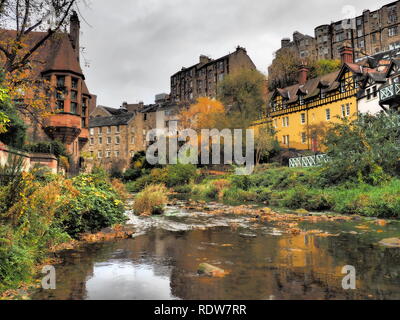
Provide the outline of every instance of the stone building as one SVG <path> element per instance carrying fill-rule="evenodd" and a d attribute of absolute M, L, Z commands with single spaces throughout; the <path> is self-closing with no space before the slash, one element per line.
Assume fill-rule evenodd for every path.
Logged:
<path fill-rule="evenodd" d="M 218 85 L 227 75 L 236 73 L 241 70 L 248 69 L 255 70 L 256 66 L 248 55 L 246 49 L 241 47 L 237 47 L 236 51 L 220 58 L 215 60 L 203 55 L 200 56 L 199 63 L 187 68 L 185 68 L 171 76 L 171 94 L 170 99 L 172 103 L 181 104 L 189 104 L 199 97 L 204 96 L 214 98 L 217 96 Z"/>
<path fill-rule="evenodd" d="M 366 10 L 360 15 L 353 19 L 343 20 L 321 25 L 315 28 L 314 33 L 314 37 L 309 36 L 305 36 L 296 32 L 297 36 L 291 41 L 286 38 L 282 40 L 281 49 L 288 46 L 296 49 L 296 51 L 301 57 L 306 51 L 315 52 L 317 59 L 340 59 L 340 49 L 344 46 L 350 46 L 354 49 L 355 59 L 358 59 L 368 55 L 386 51 L 400 47 L 400 1 L 396 1 L 385 5 L 379 9 L 374 11 Z M 308 39 L 309 46 L 305 46 L 299 47 L 296 38 L 304 39 Z"/>
<path fill-rule="evenodd" d="M 156 104 L 145 105 L 141 102 L 137 104 L 129 104 L 124 102 L 120 108 L 111 108 L 104 106 L 99 106 L 90 114 L 89 131 L 89 142 L 84 149 L 88 171 L 94 165 L 99 165 L 108 170 L 115 169 L 122 172 L 129 168 L 132 158 L 137 152 L 146 151 L 149 144 L 146 140 L 148 132 L 156 128 L 157 124 L 157 111 L 163 111 L 165 115 L 165 121 L 162 125 L 167 128 L 170 121 L 175 120 L 179 109 L 178 105 L 169 104 L 168 95 L 163 94 L 156 96 Z"/>
<path fill-rule="evenodd" d="M 32 143 L 58 140 L 64 143 L 71 156 L 71 171 L 74 173 L 78 171 L 82 161 L 81 152 L 88 141 L 89 114 L 96 104 L 96 97 L 90 93 L 85 82 L 85 77 L 80 65 L 79 59 L 80 45 L 79 41 L 80 29 L 78 14 L 74 11 L 70 18 L 70 33 L 57 33 L 38 49 L 30 64 L 34 77 L 40 80 L 47 80 L 55 90 L 48 97 L 47 105 L 50 115 L 45 117 L 24 114 L 24 119 L 28 126 L 28 142 Z M 27 45 L 37 43 L 46 34 L 42 32 L 31 32 L 27 41 Z M 14 38 L 15 30 L 0 30 L 0 39 Z"/>
<path fill-rule="evenodd" d="M 315 39 L 311 36 L 305 35 L 297 31 L 293 35 L 293 40 L 286 38 L 282 39 L 281 44 L 281 49 L 287 48 L 291 50 L 302 59 L 308 59 L 306 58 L 315 59 L 316 57 L 316 46 Z M 279 53 L 279 49 L 278 51 L 277 53 Z"/>

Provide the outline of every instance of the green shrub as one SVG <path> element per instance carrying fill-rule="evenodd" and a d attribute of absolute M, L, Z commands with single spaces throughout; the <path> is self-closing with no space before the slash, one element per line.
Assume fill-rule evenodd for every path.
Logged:
<path fill-rule="evenodd" d="M 188 164 L 186 165 L 182 164 L 178 164 L 176 165 L 171 165 L 167 167 L 166 182 L 167 187 L 172 187 L 180 185 L 188 184 L 189 183 L 197 177 L 197 170 L 196 166 Z"/>
<path fill-rule="evenodd" d="M 143 191 L 136 195 L 133 206 L 134 213 L 138 215 L 151 215 L 162 214 L 164 210 L 164 206 L 168 203 L 168 196 L 167 198 L 168 191 L 166 187 L 162 185 L 151 185 L 146 187 Z"/>
<path fill-rule="evenodd" d="M 332 208 L 332 202 L 328 195 L 321 190 L 311 190 L 304 187 L 297 187 L 285 193 L 283 198 L 281 202 L 282 206 L 287 207 L 293 209 L 298 209 L 302 208 L 307 210 L 314 211 L 328 210 Z"/>
<path fill-rule="evenodd" d="M 189 185 L 183 185 L 181 186 L 177 186 L 173 188 L 174 191 L 181 194 L 187 194 L 192 192 L 192 187 Z"/>
<path fill-rule="evenodd" d="M 124 204 L 121 197 L 108 180 L 101 174 L 96 175 L 90 174 L 76 176 L 72 181 L 72 188 L 76 189 L 77 195 L 71 198 L 69 202 L 59 210 L 59 216 L 62 217 L 62 225 L 69 234 L 74 237 L 81 233 L 90 232 L 97 232 L 106 227 L 123 223 L 127 220 L 124 214 Z M 70 197 L 71 195 L 67 192 L 65 196 Z"/>
<path fill-rule="evenodd" d="M 146 175 L 139 178 L 135 181 L 127 183 L 126 186 L 128 191 L 132 193 L 136 193 L 139 192 L 145 188 L 147 186 L 156 183 L 156 181 L 154 181 L 153 177 L 149 175 Z"/>

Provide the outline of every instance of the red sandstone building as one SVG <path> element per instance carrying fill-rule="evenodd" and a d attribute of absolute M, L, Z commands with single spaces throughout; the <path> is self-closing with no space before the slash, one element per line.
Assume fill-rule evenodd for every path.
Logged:
<path fill-rule="evenodd" d="M 36 78 L 49 81 L 51 87 L 55 89 L 48 97 L 48 110 L 51 115 L 39 118 L 24 115 L 28 126 L 28 143 L 44 142 L 52 140 L 58 140 L 64 144 L 71 155 L 71 172 L 77 172 L 82 162 L 81 151 L 88 142 L 89 113 L 96 107 L 96 96 L 90 94 L 85 82 L 85 77 L 80 65 L 80 47 L 79 43 L 80 29 L 80 23 L 77 15 L 74 11 L 70 19 L 70 33 L 57 33 L 38 50 L 30 64 Z M 32 32 L 27 42 L 35 43 L 45 35 L 40 32 Z M 3 40 L 6 36 L 12 37 L 15 31 L 11 30 L 0 30 L 0 36 Z"/>

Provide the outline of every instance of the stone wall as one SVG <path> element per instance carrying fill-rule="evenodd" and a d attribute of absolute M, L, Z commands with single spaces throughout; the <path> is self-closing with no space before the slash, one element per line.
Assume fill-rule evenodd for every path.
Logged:
<path fill-rule="evenodd" d="M 58 173 L 58 163 L 57 159 L 54 155 L 50 154 L 32 153 L 28 153 L 18 150 L 11 148 L 0 142 L 0 166 L 4 166 L 11 162 L 14 157 L 22 157 L 23 161 L 23 171 L 27 172 L 28 171 L 36 167 L 48 167 L 52 173 Z"/>

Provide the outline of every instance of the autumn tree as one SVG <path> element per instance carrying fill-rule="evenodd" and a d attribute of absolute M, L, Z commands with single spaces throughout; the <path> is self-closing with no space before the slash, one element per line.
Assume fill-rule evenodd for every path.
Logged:
<path fill-rule="evenodd" d="M 198 131 L 202 129 L 209 129 L 220 128 L 221 124 L 225 115 L 225 107 L 220 101 L 206 97 L 200 97 L 195 104 L 191 105 L 188 109 L 181 112 L 180 117 L 181 123 L 184 128 L 190 128 Z"/>
<path fill-rule="evenodd" d="M 255 131 L 255 157 L 256 165 L 259 165 L 263 159 L 269 159 L 273 155 L 278 152 L 279 148 L 279 143 L 277 142 L 274 129 L 268 124 L 257 125 L 254 129 Z"/>
<path fill-rule="evenodd" d="M 265 92 L 266 78 L 263 74 L 256 70 L 243 70 L 228 76 L 218 85 L 218 99 L 224 104 L 226 111 L 226 128 L 247 128 L 251 126 L 252 122 L 258 118 L 261 118 L 266 108 L 266 101 Z"/>
<path fill-rule="evenodd" d="M 298 73 L 299 67 L 303 62 L 300 57 L 295 51 L 288 48 L 283 48 L 275 53 L 275 58 L 272 64 L 269 68 L 268 75 L 268 86 L 269 90 L 273 91 L 277 88 L 283 88 L 292 85 L 296 83 L 298 79 Z"/>
<path fill-rule="evenodd" d="M 65 26 L 67 22 L 67 18 L 76 4 L 78 0 L 0 0 L 0 28 L 3 29 L 0 33 L 0 52 L 2 52 L 2 58 L 3 68 L 6 73 L 10 73 L 23 70 L 27 67 L 36 51 Z M 42 31 L 43 35 L 33 42 L 28 44 L 27 41 L 33 31 Z M 12 37 L 8 33 L 6 37 L 2 34 L 7 29 L 15 30 Z"/>
<path fill-rule="evenodd" d="M 41 63 L 37 57 L 39 50 L 49 41 L 56 38 L 60 32 L 64 32 L 69 19 L 67 19 L 74 9 L 78 9 L 78 0 L 0 0 L 0 71 L 4 72 L 5 76 L 4 85 L 8 88 L 8 93 L 12 100 L 16 102 L 15 106 L 23 115 L 33 119 L 40 123 L 50 110 L 48 110 L 48 99 L 53 90 L 47 80 L 39 78 L 35 70 L 35 66 Z M 32 32 L 36 32 L 34 37 Z"/>
<path fill-rule="evenodd" d="M 301 59 L 297 52 L 289 48 L 283 48 L 278 51 L 272 64 L 269 68 L 268 81 L 268 89 L 272 91 L 278 88 L 283 88 L 298 83 L 298 73 L 300 65 L 306 65 L 309 70 L 308 77 L 309 79 L 321 76 L 339 70 L 341 66 L 341 61 L 336 59 L 337 60 L 325 59 L 317 60 L 310 57 Z"/>

